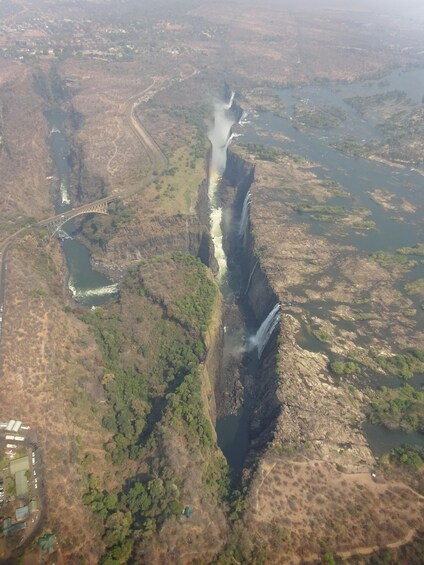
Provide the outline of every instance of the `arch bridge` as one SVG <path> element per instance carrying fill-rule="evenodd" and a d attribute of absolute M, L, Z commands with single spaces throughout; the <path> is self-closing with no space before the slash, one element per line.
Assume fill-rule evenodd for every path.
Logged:
<path fill-rule="evenodd" d="M 93 214 L 100 214 L 109 215 L 108 209 L 108 205 L 113 199 L 109 199 L 107 200 L 87 205 L 80 208 L 69 211 L 45 221 L 40 224 L 46 227 L 51 237 L 53 237 L 61 228 L 65 223 L 71 219 L 82 215 Z"/>

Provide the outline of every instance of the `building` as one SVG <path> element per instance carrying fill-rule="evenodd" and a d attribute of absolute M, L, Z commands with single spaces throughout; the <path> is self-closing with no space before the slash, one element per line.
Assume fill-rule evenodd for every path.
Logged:
<path fill-rule="evenodd" d="M 9 517 L 8 517 L 3 520 L 3 531 L 7 530 L 12 524 L 12 519 Z"/>
<path fill-rule="evenodd" d="M 15 533 L 15 532 L 26 528 L 26 522 L 20 522 L 11 525 L 7 528 L 3 530 L 4 535 L 11 535 Z"/>

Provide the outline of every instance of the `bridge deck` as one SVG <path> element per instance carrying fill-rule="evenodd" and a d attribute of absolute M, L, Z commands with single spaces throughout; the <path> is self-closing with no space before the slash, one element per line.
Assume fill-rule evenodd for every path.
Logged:
<path fill-rule="evenodd" d="M 101 214 L 108 215 L 108 201 L 105 201 L 90 205 L 89 205 L 70 211 L 66 212 L 51 219 L 42 224 L 46 227 L 50 235 L 52 236 L 68 221 L 73 218 L 83 215 L 96 213 L 97 214 Z"/>

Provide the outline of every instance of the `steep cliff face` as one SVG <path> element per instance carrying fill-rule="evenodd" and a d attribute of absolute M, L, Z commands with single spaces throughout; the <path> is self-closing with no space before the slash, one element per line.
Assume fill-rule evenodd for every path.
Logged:
<path fill-rule="evenodd" d="M 213 248 L 210 236 L 206 227 L 202 225 L 196 216 L 179 215 L 162 217 L 154 216 L 141 216 L 135 221 L 122 228 L 107 244 L 105 252 L 94 249 L 93 262 L 100 270 L 109 273 L 113 278 L 118 278 L 133 264 L 152 255 L 160 255 L 172 252 L 184 252 L 199 258 L 206 266 L 213 266 L 214 262 L 213 255 Z"/>
<path fill-rule="evenodd" d="M 214 315 L 207 332 L 206 339 L 207 355 L 203 367 L 203 381 L 202 394 L 205 405 L 208 409 L 209 417 L 215 431 L 217 411 L 215 392 L 216 382 L 216 378 L 221 372 L 222 359 L 223 339 L 222 314 L 222 297 L 220 293 L 215 305 Z"/>
<path fill-rule="evenodd" d="M 210 227 L 210 215 L 208 193 L 208 179 L 205 178 L 199 187 L 198 200 L 196 206 L 196 214 L 201 224 L 208 228 Z"/>
<path fill-rule="evenodd" d="M 400 483 L 372 479 L 370 471 L 375 462 L 361 427 L 366 399 L 358 386 L 349 387 L 335 378 L 329 368 L 328 347 L 305 347 L 305 320 L 311 319 L 307 292 L 319 288 L 320 298 L 324 271 L 328 267 L 326 284 L 337 284 L 338 280 L 331 254 L 338 258 L 353 251 L 346 248 L 335 248 L 327 241 L 308 232 L 289 205 L 299 194 L 299 187 L 313 186 L 314 175 L 286 157 L 265 162 L 242 147 L 230 150 L 225 179 L 231 186 L 226 189 L 227 201 L 233 204 L 233 227 L 236 243 L 232 251 L 234 263 L 241 263 L 243 288 L 240 295 L 252 310 L 259 326 L 278 301 L 282 318 L 263 351 L 253 383 L 254 406 L 250 419 L 250 447 L 245 466 L 249 481 L 244 519 L 250 538 L 260 546 L 272 548 L 267 557 L 267 563 L 280 563 L 282 554 L 285 560 L 298 562 L 300 556 L 307 561 L 318 560 L 322 548 L 319 540 L 325 540 L 329 552 L 377 545 L 381 536 L 387 544 L 406 535 L 405 518 L 409 512 L 417 518 L 416 510 L 421 504 L 412 491 Z M 337 343 L 337 352 L 344 351 L 351 336 L 344 333 Z M 300 197 L 314 201 L 314 193 L 303 189 Z M 327 306 L 320 315 L 327 322 L 330 310 Z M 249 190 L 250 195 L 243 215 L 243 203 Z M 340 295 L 345 301 L 350 287 Z M 334 302 L 334 295 L 329 295 L 328 304 Z"/>
<path fill-rule="evenodd" d="M 227 165 L 224 175 L 223 198 L 227 206 L 232 206 L 233 220 L 228 237 L 228 246 L 229 260 L 237 263 L 240 270 L 241 286 L 241 294 L 256 318 L 258 326 L 263 322 L 278 301 L 278 297 L 272 287 L 266 272 L 261 265 L 260 258 L 255 247 L 255 241 L 250 222 L 250 205 L 247 210 L 247 219 L 244 233 L 240 234 L 239 222 L 234 219 L 240 217 L 246 197 L 254 182 L 255 172 L 255 166 L 231 149 L 228 154 Z M 255 403 L 250 422 L 251 457 L 255 457 L 258 450 L 262 449 L 266 443 L 272 439 L 276 420 L 281 410 L 281 405 L 276 394 L 277 387 L 276 370 L 277 336 L 279 332 L 274 332 L 267 344 L 262 354 L 258 372 L 254 381 L 254 393 Z"/>
<path fill-rule="evenodd" d="M 255 170 L 253 164 L 245 160 L 234 151 L 230 150 L 228 152 L 226 168 L 222 179 L 231 186 L 235 188 L 236 192 L 234 204 L 237 208 L 242 206 L 245 197 L 254 179 L 254 172 Z"/>

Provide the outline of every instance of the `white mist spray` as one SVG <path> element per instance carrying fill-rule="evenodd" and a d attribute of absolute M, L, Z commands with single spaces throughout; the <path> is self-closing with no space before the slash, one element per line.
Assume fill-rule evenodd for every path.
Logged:
<path fill-rule="evenodd" d="M 223 210 L 219 205 L 217 197 L 217 191 L 221 177 L 225 169 L 227 157 L 227 150 L 232 138 L 231 128 L 235 122 L 229 111 L 233 103 L 234 97 L 234 91 L 228 103 L 215 103 L 214 124 L 207 134 L 212 146 L 209 174 L 209 181 L 208 194 L 211 211 L 210 221 L 211 223 L 211 233 L 215 249 L 215 257 L 217 261 L 219 269 L 219 278 L 222 278 L 227 269 L 227 259 L 223 247 L 223 236 L 221 226 Z"/>
<path fill-rule="evenodd" d="M 65 182 L 62 180 L 60 183 L 60 189 L 61 201 L 62 205 L 69 205 L 70 203 L 70 199 L 67 186 Z"/>

